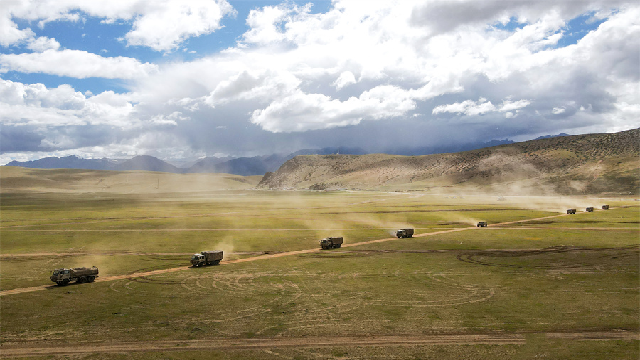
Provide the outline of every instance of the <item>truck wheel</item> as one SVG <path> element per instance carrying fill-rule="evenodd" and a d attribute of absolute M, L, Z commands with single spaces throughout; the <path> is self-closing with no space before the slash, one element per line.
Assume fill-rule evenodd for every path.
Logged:
<path fill-rule="evenodd" d="M 61 286 L 65 283 L 62 281 L 58 281 L 56 282 L 58 286 Z"/>
<path fill-rule="evenodd" d="M 95 280 L 95 276 L 91 276 L 88 278 L 88 282 L 94 282 Z"/>
<path fill-rule="evenodd" d="M 339 244 L 338 243 L 337 248 L 341 248 L 341 244 Z"/>
<path fill-rule="evenodd" d="M 69 284 L 70 280 L 63 280 L 63 284 L 61 285 L 65 285 Z"/>
<path fill-rule="evenodd" d="M 79 283 L 84 283 L 86 279 L 83 277 L 81 277 L 77 279 L 76 282 Z"/>
<path fill-rule="evenodd" d="M 409 235 L 408 238 L 412 238 L 412 235 Z"/>

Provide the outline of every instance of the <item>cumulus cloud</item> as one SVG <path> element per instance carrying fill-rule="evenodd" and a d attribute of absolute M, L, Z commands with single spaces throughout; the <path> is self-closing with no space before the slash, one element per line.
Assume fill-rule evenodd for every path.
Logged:
<path fill-rule="evenodd" d="M 68 1 L 45 0 L 6 1 L 0 9 L 0 45 L 9 46 L 34 37 L 33 31 L 29 28 L 20 30 L 12 18 L 37 21 L 40 27 L 44 27 L 50 21 L 78 21 L 81 15 L 74 11 L 80 11 L 90 16 L 104 18 L 104 23 L 113 23 L 118 20 L 133 21 L 133 28 L 124 37 L 129 45 L 146 46 L 158 51 L 166 51 L 174 49 L 187 38 L 213 32 L 221 28 L 221 21 L 224 16 L 235 14 L 233 7 L 226 0 L 160 0 L 148 1 L 142 0 L 120 1 L 94 1 L 72 0 Z"/>
<path fill-rule="evenodd" d="M 12 21 L 12 15 L 5 6 L 8 6 L 4 4 L 0 11 L 0 45 L 7 47 L 8 46 L 22 42 L 35 37 L 35 33 L 29 28 L 23 29 L 19 29 L 17 24 Z"/>
<path fill-rule="evenodd" d="M 134 23 L 133 30 L 125 35 L 128 44 L 146 46 L 158 51 L 169 50 L 175 48 L 188 37 L 197 36 L 210 33 L 221 28 L 220 22 L 225 15 L 234 13 L 233 7 L 223 0 L 216 1 L 198 0 L 182 1 L 156 1 L 144 11 L 143 15 L 137 18 Z"/>
<path fill-rule="evenodd" d="M 61 45 L 54 39 L 42 36 L 42 37 L 35 38 L 31 38 L 27 46 L 28 49 L 38 52 L 42 52 L 50 49 L 57 50 Z"/>
<path fill-rule="evenodd" d="M 42 73 L 79 78 L 98 77 L 116 79 L 133 79 L 147 76 L 159 70 L 156 64 L 142 63 L 135 59 L 124 57 L 116 57 L 108 58 L 84 51 L 76 50 L 56 50 L 50 49 L 37 53 L 7 54 L 0 54 L 0 73 L 15 71 L 27 73 Z"/>
<path fill-rule="evenodd" d="M 133 111 L 133 96 L 129 94 L 118 94 L 108 91 L 95 96 L 87 97 L 83 94 L 74 90 L 71 86 L 64 84 L 56 88 L 48 88 L 42 84 L 24 84 L 0 79 L 0 96 L 3 100 L 0 104 L 0 117 L 3 125 L 52 126 L 79 125 L 93 125 L 106 124 L 125 128 L 135 126 L 130 116 Z"/>
<path fill-rule="evenodd" d="M 282 99 L 273 102 L 265 109 L 254 111 L 251 118 L 252 122 L 259 125 L 265 130 L 275 132 L 286 132 L 316 130 L 357 124 L 364 119 L 370 118 L 375 119 L 387 118 L 401 115 L 415 107 L 415 103 L 409 99 L 402 90 L 391 86 L 380 86 L 365 92 L 358 98 L 352 97 L 345 101 L 340 101 L 321 94 L 306 94 L 300 91 Z"/>

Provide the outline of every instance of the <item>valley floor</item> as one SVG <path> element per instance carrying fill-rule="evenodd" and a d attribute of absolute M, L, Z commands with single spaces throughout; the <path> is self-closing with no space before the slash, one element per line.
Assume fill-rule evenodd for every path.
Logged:
<path fill-rule="evenodd" d="M 228 189 L 199 196 L 176 193 L 131 196 L 108 193 L 5 193 L 1 195 L 0 250 L 0 357 L 107 359 L 231 359 L 250 358 L 273 359 L 457 359 L 461 358 L 522 359 L 541 357 L 560 359 L 637 359 L 640 355 L 640 288 L 640 204 L 632 199 L 461 196 L 390 192 L 280 192 Z M 57 286 L 47 278 L 55 267 L 93 266 L 100 268 L 100 276 L 94 283 Z M 225 250 L 222 266 L 189 267 L 190 254 L 204 250 Z M 329 236 L 344 236 L 345 242 L 340 249 L 320 250 L 317 240 Z M 414 238 L 400 239 L 393 236 L 394 229 L 416 228 Z M 578 215 L 566 215 L 566 208 L 578 208 Z M 488 221 L 488 228 L 475 227 L 478 221 Z M 597 208 L 592 214 L 582 211 L 589 205 Z M 602 204 L 610 204 L 611 210 L 599 210 Z"/>

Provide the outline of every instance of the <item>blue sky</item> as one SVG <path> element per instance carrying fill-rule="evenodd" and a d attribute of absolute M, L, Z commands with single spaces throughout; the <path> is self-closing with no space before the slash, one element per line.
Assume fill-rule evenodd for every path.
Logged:
<path fill-rule="evenodd" d="M 639 126 L 639 7 L 635 2 L 611 1 L 548 2 L 491 0 L 482 2 L 406 1 L 394 4 L 384 1 L 275 1 L 173 0 L 114 2 L 22 1 L 0 4 L 0 165 L 13 160 L 31 160 L 47 156 L 120 157 L 149 154 L 171 161 L 191 160 L 206 156 L 247 156 L 329 146 L 351 146 L 373 151 L 458 144 L 506 138 L 524 140 L 547 134 L 620 131 Z"/>

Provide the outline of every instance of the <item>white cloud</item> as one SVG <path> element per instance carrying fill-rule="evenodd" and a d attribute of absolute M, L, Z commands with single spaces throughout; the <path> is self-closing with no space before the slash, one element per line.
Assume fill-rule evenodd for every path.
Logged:
<path fill-rule="evenodd" d="M 46 37 L 39 37 L 37 38 L 33 38 L 28 42 L 27 48 L 34 51 L 41 52 L 52 49 L 56 50 L 61 46 L 55 39 Z"/>
<path fill-rule="evenodd" d="M 0 45 L 5 46 L 5 47 L 25 41 L 34 37 L 35 33 L 29 28 L 21 30 L 17 28 L 19 27 L 11 20 L 11 12 L 3 11 L 4 5 L 0 7 Z"/>
<path fill-rule="evenodd" d="M 552 109 L 552 113 L 555 115 L 561 114 L 565 112 L 566 110 L 565 108 L 555 107 Z"/>
<path fill-rule="evenodd" d="M 460 103 L 455 103 L 447 105 L 439 105 L 432 110 L 432 114 L 438 114 L 447 112 L 452 113 L 462 114 L 469 116 L 483 115 L 492 112 L 507 112 L 506 117 L 509 118 L 516 117 L 512 110 L 516 110 L 526 107 L 531 103 L 527 100 L 521 100 L 513 102 L 509 100 L 505 100 L 500 106 L 496 107 L 491 102 L 484 98 L 481 98 L 476 102 L 472 100 L 467 100 Z"/>
<path fill-rule="evenodd" d="M 95 96 L 88 97 L 81 93 L 74 90 L 71 86 L 64 84 L 56 88 L 48 88 L 41 84 L 24 84 L 0 79 L 0 98 L 4 101 L 0 101 L 0 115 L 1 123 L 5 125 L 54 126 L 81 125 L 95 125 L 106 124 L 126 128 L 134 127 L 139 121 L 133 116 L 132 94 L 116 94 L 110 91 L 104 92 Z"/>
<path fill-rule="evenodd" d="M 5 54 L 0 54 L 0 73 L 11 71 L 30 73 L 42 73 L 79 78 L 97 77 L 106 78 L 133 79 L 147 76 L 159 70 L 156 64 L 142 63 L 135 59 L 124 57 L 117 57 L 107 58 L 84 51 L 74 50 L 53 50 L 49 49 L 39 53 Z"/>
<path fill-rule="evenodd" d="M 337 91 L 348 85 L 357 83 L 355 77 L 352 72 L 348 71 L 343 71 L 340 75 L 332 85 L 336 87 Z"/>
<path fill-rule="evenodd" d="M 34 21 L 42 28 L 50 21 L 78 21 L 81 15 L 73 11 L 79 10 L 90 16 L 105 18 L 104 23 L 109 25 L 117 20 L 133 21 L 133 29 L 125 35 L 128 45 L 146 46 L 158 51 L 166 51 L 174 49 L 187 38 L 213 32 L 221 28 L 221 21 L 224 16 L 235 14 L 233 7 L 226 0 L 156 0 L 152 1 L 138 0 L 93 1 L 75 0 L 61 1 L 55 0 L 24 0 L 5 3 L 0 8 L 0 44 L 7 47 L 36 36 L 30 29 L 19 30 L 12 18 Z"/>
<path fill-rule="evenodd" d="M 263 129 L 274 132 L 289 132 L 315 130 L 358 124 L 365 119 L 378 119 L 399 116 L 415 108 L 415 104 L 402 89 L 390 86 L 379 86 L 363 93 L 359 98 L 352 97 L 345 101 L 340 101 L 321 94 L 306 94 L 300 91 L 282 99 L 274 101 L 266 108 L 262 110 L 254 110 L 251 119 L 253 123 L 260 125 Z"/>
<path fill-rule="evenodd" d="M 193 0 L 187 1 L 182 0 L 178 1 L 153 1 L 153 5 L 146 8 L 144 14 L 135 20 L 133 30 L 125 35 L 128 44 L 147 46 L 158 51 L 164 51 L 174 49 L 188 37 L 197 36 L 210 33 L 221 28 L 220 22 L 225 15 L 234 13 L 233 8 L 225 1 Z"/>

